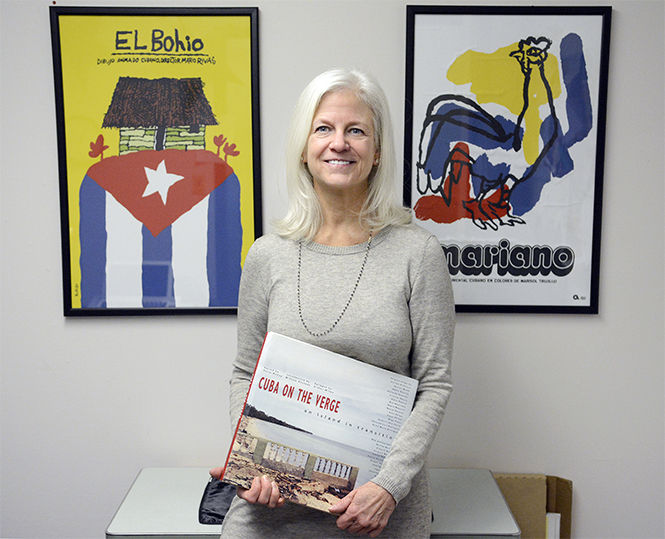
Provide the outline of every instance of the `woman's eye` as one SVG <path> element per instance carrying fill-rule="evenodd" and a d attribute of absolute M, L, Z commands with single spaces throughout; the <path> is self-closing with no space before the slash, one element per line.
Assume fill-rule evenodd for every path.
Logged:
<path fill-rule="evenodd" d="M 358 136 L 359 135 L 364 135 L 364 131 L 362 129 L 355 127 L 353 129 L 352 127 L 349 131 L 350 134 Z"/>
<path fill-rule="evenodd" d="M 317 127 L 316 126 L 315 131 L 317 133 L 326 133 L 329 131 L 329 127 L 325 125 L 321 125 Z"/>

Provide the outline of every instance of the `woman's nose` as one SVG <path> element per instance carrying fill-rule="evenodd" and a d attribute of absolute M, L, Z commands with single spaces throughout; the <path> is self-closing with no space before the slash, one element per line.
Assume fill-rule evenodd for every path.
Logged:
<path fill-rule="evenodd" d="M 336 131 L 333 135 L 330 144 L 330 148 L 338 152 L 346 150 L 348 145 L 347 144 L 344 132 L 340 131 Z"/>

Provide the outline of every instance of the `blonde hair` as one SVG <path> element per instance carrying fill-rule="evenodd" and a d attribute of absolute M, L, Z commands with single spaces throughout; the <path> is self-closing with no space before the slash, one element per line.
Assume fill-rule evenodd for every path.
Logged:
<path fill-rule="evenodd" d="M 397 195 L 395 184 L 395 154 L 392 129 L 387 101 L 384 93 L 377 83 L 360 71 L 345 69 L 333 69 L 318 75 L 304 89 L 297 103 L 288 132 L 286 155 L 286 170 L 289 205 L 286 216 L 275 224 L 279 235 L 294 239 L 313 239 L 322 224 L 322 213 L 318 198 L 313 186 L 312 176 L 302 158 L 306 148 L 313 119 L 322 98 L 327 94 L 343 90 L 350 90 L 372 111 L 375 143 L 380 156 L 378 165 L 370 172 L 368 195 L 358 218 L 372 230 L 378 230 L 388 225 L 403 225 L 411 222 L 411 211 L 396 203 Z"/>

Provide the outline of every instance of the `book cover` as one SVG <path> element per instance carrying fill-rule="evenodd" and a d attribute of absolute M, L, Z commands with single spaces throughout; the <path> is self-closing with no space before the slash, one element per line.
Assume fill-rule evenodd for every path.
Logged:
<path fill-rule="evenodd" d="M 416 380 L 270 331 L 266 336 L 224 468 L 223 481 L 249 489 L 254 477 L 265 474 L 277 482 L 282 496 L 289 501 L 325 511 L 356 487 L 362 485 L 377 474 L 395 436 L 412 409 L 418 384 Z"/>

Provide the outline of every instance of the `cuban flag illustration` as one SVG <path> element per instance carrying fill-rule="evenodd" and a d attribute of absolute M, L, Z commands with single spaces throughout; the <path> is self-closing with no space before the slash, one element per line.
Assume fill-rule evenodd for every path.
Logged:
<path fill-rule="evenodd" d="M 89 168 L 80 186 L 81 308 L 142 308 L 236 307 L 241 269 L 242 229 L 240 215 L 240 183 L 233 170 L 225 161 L 209 151 L 168 149 L 159 151 L 147 150 L 103 159 Z"/>

